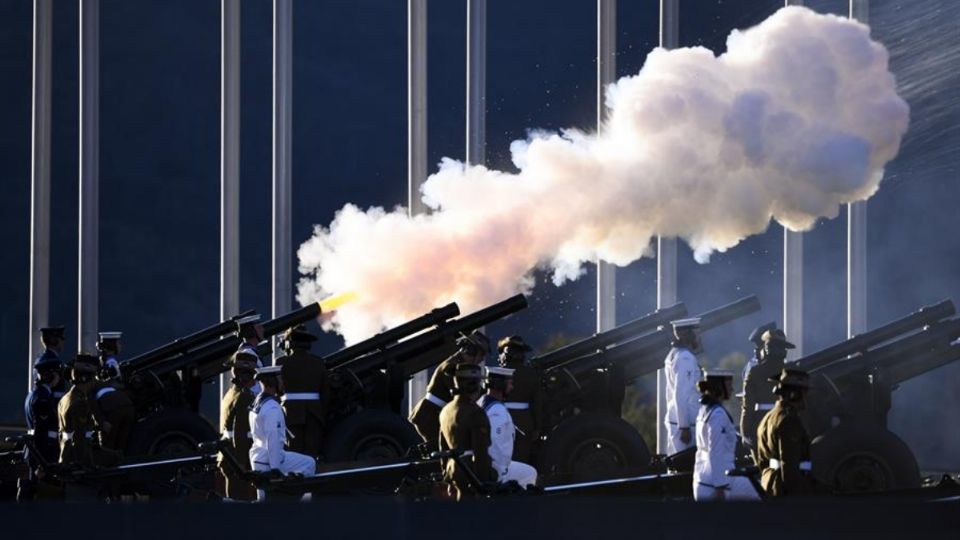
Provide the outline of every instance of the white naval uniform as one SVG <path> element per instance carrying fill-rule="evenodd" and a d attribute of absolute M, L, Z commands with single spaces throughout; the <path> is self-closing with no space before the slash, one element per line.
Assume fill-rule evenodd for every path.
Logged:
<path fill-rule="evenodd" d="M 695 384 L 700 380 L 701 372 L 696 356 L 688 349 L 684 347 L 673 347 L 668 354 L 664 363 L 665 376 L 666 382 L 665 386 L 666 412 L 664 420 L 667 431 L 667 455 L 672 455 L 693 446 L 695 442 L 692 432 L 690 442 L 685 444 L 680 440 L 680 428 L 694 429 L 699 406 L 699 394 Z"/>
<path fill-rule="evenodd" d="M 249 453 L 252 471 L 269 471 L 275 469 L 286 475 L 293 473 L 308 475 L 316 474 L 316 460 L 309 456 L 284 450 L 284 443 L 287 430 L 281 405 L 275 396 L 259 394 L 249 414 L 249 422 L 253 441 Z M 262 490 L 258 490 L 257 499 L 261 501 L 265 498 Z"/>
<path fill-rule="evenodd" d="M 493 467 L 498 472 L 498 483 L 505 483 L 514 480 L 523 487 L 536 484 L 537 472 L 535 468 L 528 464 L 512 460 L 516 429 L 509 411 L 503 403 L 489 395 L 483 395 L 478 402 L 487 414 L 490 424 L 490 431 L 491 443 L 489 451 Z"/>
<path fill-rule="evenodd" d="M 724 500 L 759 500 L 758 494 L 748 479 L 744 477 L 727 477 L 726 471 L 735 468 L 735 453 L 737 441 L 737 435 L 732 418 L 719 402 L 713 402 L 701 406 L 696 422 L 696 452 L 693 477 L 693 487 L 695 501 L 719 500 L 715 490 L 720 489 L 724 491 Z"/>

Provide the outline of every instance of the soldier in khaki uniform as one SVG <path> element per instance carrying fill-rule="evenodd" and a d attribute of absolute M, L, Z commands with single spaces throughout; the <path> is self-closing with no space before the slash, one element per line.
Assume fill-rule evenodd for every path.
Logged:
<path fill-rule="evenodd" d="M 778 397 L 769 383 L 770 378 L 778 376 L 784 366 L 784 362 L 789 349 L 795 349 L 794 345 L 788 341 L 783 331 L 775 328 L 763 332 L 759 339 L 758 359 L 757 364 L 750 369 L 744 380 L 744 393 L 742 403 L 740 422 L 740 428 L 744 443 L 752 450 L 756 445 L 755 436 L 760 422 L 768 411 L 772 410 Z"/>
<path fill-rule="evenodd" d="M 97 431 L 111 427 L 99 418 L 96 405 L 91 395 L 97 384 L 96 377 L 99 361 L 96 356 L 81 353 L 77 355 L 71 370 L 71 377 L 74 385 L 58 403 L 58 422 L 61 446 L 59 463 L 89 466 L 101 461 L 95 451 Z"/>
<path fill-rule="evenodd" d="M 455 369 L 455 396 L 441 411 L 439 419 L 440 425 L 439 449 L 444 450 L 454 449 L 473 453 L 462 458 L 481 482 L 496 482 L 497 474 L 493 467 L 489 451 L 491 441 L 489 420 L 486 413 L 477 403 L 483 391 L 483 367 L 473 363 L 462 363 Z M 461 470 L 453 459 L 447 459 L 444 465 L 444 479 L 455 488 L 458 501 L 470 495 L 477 495 L 467 473 Z"/>
<path fill-rule="evenodd" d="M 249 411 L 255 399 L 253 389 L 255 385 L 254 378 L 257 360 L 257 356 L 242 352 L 236 352 L 232 360 L 232 384 L 223 397 L 221 404 L 221 436 L 242 465 L 249 471 L 249 451 L 252 444 L 249 422 Z M 222 455 L 218 459 L 218 466 L 225 480 L 225 493 L 228 498 L 235 500 L 252 501 L 256 499 L 256 488 L 251 484 L 242 480 L 232 469 L 225 465 Z"/>
<path fill-rule="evenodd" d="M 434 372 L 427 388 L 427 394 L 416 406 L 410 416 L 410 421 L 427 444 L 429 448 L 436 448 L 439 439 L 440 411 L 452 400 L 454 385 L 454 375 L 458 366 L 462 364 L 469 364 L 478 365 L 482 364 L 490 349 L 489 339 L 482 333 L 477 330 L 469 335 L 464 335 L 457 340 L 458 351 L 439 365 Z"/>
<path fill-rule="evenodd" d="M 499 365 L 513 370 L 513 386 L 504 403 L 510 414 L 517 431 L 514 443 L 513 459 L 525 463 L 532 463 L 541 430 L 543 401 L 539 370 L 526 363 L 526 355 L 533 349 L 519 336 L 509 336 L 498 341 Z"/>
<path fill-rule="evenodd" d="M 771 377 L 770 381 L 777 383 L 774 392 L 780 397 L 772 409 L 768 412 L 761 422 L 757 432 L 757 448 L 755 452 L 755 461 L 761 469 L 761 485 L 769 497 L 793 496 L 809 494 L 812 490 L 810 451 L 810 440 L 800 417 L 800 412 L 804 407 L 805 395 L 809 386 L 809 375 L 801 370 L 785 368 L 777 377 Z"/>
<path fill-rule="evenodd" d="M 299 325 L 285 332 L 287 355 L 278 359 L 276 363 L 283 368 L 281 372 L 286 392 L 281 397 L 282 408 L 291 437 L 287 444 L 290 450 L 316 458 L 320 456 L 323 430 L 328 395 L 327 375 L 323 359 L 310 353 L 311 343 L 318 339 L 307 331 L 305 325 Z"/>

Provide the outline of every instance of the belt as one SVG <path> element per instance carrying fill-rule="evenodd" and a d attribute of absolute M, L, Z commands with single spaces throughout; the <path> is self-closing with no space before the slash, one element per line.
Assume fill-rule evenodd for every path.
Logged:
<path fill-rule="evenodd" d="M 60 433 L 60 437 L 65 441 L 69 441 L 73 440 L 75 432 L 64 432 Z M 94 435 L 94 431 L 88 431 L 83 433 L 86 439 L 92 439 Z"/>
<path fill-rule="evenodd" d="M 57 431 L 47 431 L 46 434 L 47 437 L 56 439 L 59 435 Z M 28 435 L 34 435 L 36 434 L 34 429 L 30 429 L 26 431 Z"/>
<path fill-rule="evenodd" d="M 754 411 L 768 411 L 773 409 L 775 404 L 771 403 L 756 403 L 754 406 Z"/>
<path fill-rule="evenodd" d="M 116 391 L 116 389 L 112 387 L 104 387 L 97 391 L 95 397 L 97 399 L 99 399 L 105 395 L 112 392 Z"/>
<path fill-rule="evenodd" d="M 525 410 L 530 408 L 530 404 L 527 402 L 505 402 L 504 405 L 507 409 L 512 410 Z"/>
<path fill-rule="evenodd" d="M 769 459 L 769 468 L 774 470 L 778 470 L 782 468 L 783 464 L 780 460 L 774 459 Z M 802 471 L 812 471 L 812 463 L 809 461 L 801 461 L 798 468 Z"/>
<path fill-rule="evenodd" d="M 285 393 L 281 398 L 281 402 L 290 401 L 311 401 L 320 400 L 320 393 L 314 392 L 302 392 L 300 393 Z"/>
<path fill-rule="evenodd" d="M 429 392 L 425 395 L 425 399 L 439 407 L 442 408 L 448 403 Z"/>
<path fill-rule="evenodd" d="M 228 430 L 223 432 L 223 439 L 233 439 L 234 437 L 235 432 L 231 430 Z M 247 438 L 248 438 L 252 439 L 252 435 L 250 432 L 246 432 Z"/>

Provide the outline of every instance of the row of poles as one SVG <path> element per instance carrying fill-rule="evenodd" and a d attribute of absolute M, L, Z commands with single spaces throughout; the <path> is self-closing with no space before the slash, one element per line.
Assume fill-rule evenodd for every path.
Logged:
<path fill-rule="evenodd" d="M 78 350 L 94 342 L 98 326 L 99 103 L 99 0 L 80 0 L 80 165 L 78 323 Z M 52 0 L 34 0 L 33 49 L 31 237 L 29 385 L 32 385 L 32 361 L 41 351 L 36 329 L 49 323 L 51 58 Z M 272 312 L 274 316 L 290 311 L 292 298 L 291 165 L 292 60 L 293 0 L 273 1 Z M 222 320 L 239 313 L 240 48 L 241 0 L 221 0 L 221 226 L 220 315 Z M 408 0 L 408 209 L 412 216 L 426 212 L 418 191 L 427 174 L 427 0 Z M 467 0 L 466 115 L 466 162 L 471 165 L 485 164 L 487 0 Z M 847 324 L 849 336 L 866 331 L 866 202 L 848 205 L 847 256 Z M 803 234 L 784 230 L 783 323 L 786 334 L 799 346 L 794 354 L 803 354 Z M 602 132 L 606 111 L 603 101 L 605 87 L 616 80 L 616 0 L 597 0 L 597 66 L 596 109 L 597 129 Z M 676 238 L 657 238 L 657 309 L 678 302 Z M 598 260 L 596 330 L 604 331 L 616 326 L 616 267 Z M 679 47 L 679 0 L 659 0 L 659 46 L 668 49 Z M 868 19 L 869 0 L 849 0 L 849 16 L 866 23 Z M 426 391 L 426 373 L 415 375 L 409 386 L 409 396 L 420 396 Z M 663 375 L 658 374 L 658 418 L 662 417 Z M 803 0 L 785 0 L 785 5 L 802 5 Z"/>

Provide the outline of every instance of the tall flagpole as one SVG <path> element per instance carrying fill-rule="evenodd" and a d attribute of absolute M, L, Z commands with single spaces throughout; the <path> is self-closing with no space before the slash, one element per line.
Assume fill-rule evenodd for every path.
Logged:
<path fill-rule="evenodd" d="M 240 128 L 240 0 L 222 0 L 221 25 L 222 50 L 221 65 L 221 221 L 220 242 L 221 246 L 220 271 L 220 319 L 225 320 L 238 314 L 239 310 L 239 198 Z M 229 386 L 229 375 L 220 375 L 220 395 L 224 395 Z"/>
<path fill-rule="evenodd" d="M 79 114 L 80 134 L 79 157 L 80 164 L 79 187 L 78 311 L 78 351 L 91 350 L 95 343 L 98 325 L 99 191 L 99 0 L 80 0 L 80 93 Z"/>
<path fill-rule="evenodd" d="M 602 131 L 607 112 L 604 102 L 604 93 L 607 86 L 615 81 L 616 73 L 616 0 L 597 0 L 597 127 L 598 133 Z M 597 331 L 602 332 L 616 327 L 616 266 L 602 261 L 597 260 Z"/>
<path fill-rule="evenodd" d="M 291 115 L 292 107 L 292 64 L 293 0 L 274 0 L 273 26 L 273 147 L 272 160 L 273 170 L 272 245 L 272 314 L 274 318 L 291 311 L 292 285 L 292 173 L 291 141 L 292 131 Z"/>
<path fill-rule="evenodd" d="M 847 316 L 848 338 L 867 331 L 867 201 L 861 201 L 847 205 L 848 213 L 847 248 Z M 869 23 L 869 0 L 849 0 L 849 17 L 864 23 Z"/>
<path fill-rule="evenodd" d="M 30 304 L 28 362 L 28 392 L 33 389 L 33 361 L 40 354 L 41 346 L 38 329 L 48 325 L 49 305 L 50 227 L 50 133 L 51 111 L 51 51 L 52 29 L 52 0 L 34 0 L 33 36 L 32 103 L 31 191 Z"/>

